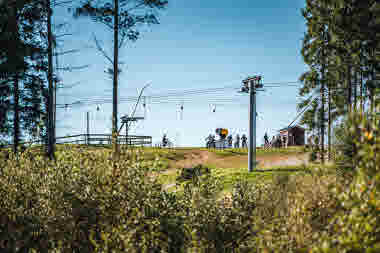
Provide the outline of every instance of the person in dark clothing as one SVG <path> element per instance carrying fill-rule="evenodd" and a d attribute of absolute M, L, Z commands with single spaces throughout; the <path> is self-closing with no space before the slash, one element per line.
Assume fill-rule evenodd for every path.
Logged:
<path fill-rule="evenodd" d="M 206 141 L 206 147 L 209 148 L 211 147 L 212 139 L 212 137 L 213 139 L 212 134 L 208 134 L 210 135 L 205 139 Z"/>
<path fill-rule="evenodd" d="M 269 144 L 269 139 L 267 133 L 265 133 L 264 137 L 265 145 Z"/>
<path fill-rule="evenodd" d="M 216 142 L 215 135 L 210 135 L 211 137 L 209 143 L 210 143 L 209 146 L 211 148 L 216 148 Z"/>
<path fill-rule="evenodd" d="M 235 148 L 239 148 L 240 146 L 240 138 L 239 134 L 236 135 Z"/>
<path fill-rule="evenodd" d="M 168 144 L 168 140 L 166 134 L 163 135 L 162 143 L 163 147 L 166 147 Z"/>
<path fill-rule="evenodd" d="M 232 148 L 233 139 L 232 135 L 229 135 L 227 138 L 228 143 L 228 147 L 231 148 Z"/>
<path fill-rule="evenodd" d="M 242 148 L 247 148 L 247 138 L 245 134 L 243 134 L 241 140 L 242 138 Z"/>

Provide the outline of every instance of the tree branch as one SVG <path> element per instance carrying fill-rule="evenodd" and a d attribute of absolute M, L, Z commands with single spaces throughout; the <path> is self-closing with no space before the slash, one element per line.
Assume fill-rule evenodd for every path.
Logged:
<path fill-rule="evenodd" d="M 72 0 L 68 0 L 68 1 L 54 2 L 53 6 L 55 7 L 56 6 L 60 6 L 74 2 Z"/>
<path fill-rule="evenodd" d="M 104 50 L 100 45 L 97 39 L 96 38 L 95 34 L 93 32 L 93 37 L 97 48 L 108 61 L 112 64 L 113 64 L 113 60 L 108 56 Z"/>
<path fill-rule="evenodd" d="M 74 70 L 80 70 L 86 68 L 90 66 L 89 64 L 86 65 L 74 67 L 68 67 L 56 68 L 59 70 L 68 71 L 70 72 Z"/>
<path fill-rule="evenodd" d="M 66 34 L 56 35 L 56 38 L 67 36 L 70 36 L 74 34 L 67 33 Z"/>
<path fill-rule="evenodd" d="M 74 50 L 70 50 L 57 53 L 53 54 L 53 56 L 57 56 L 64 55 L 66 54 L 79 52 L 81 50 L 75 49 Z"/>

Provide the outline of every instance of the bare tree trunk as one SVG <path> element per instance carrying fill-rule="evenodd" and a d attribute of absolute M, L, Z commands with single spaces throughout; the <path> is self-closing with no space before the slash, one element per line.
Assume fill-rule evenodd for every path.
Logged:
<path fill-rule="evenodd" d="M 351 67 L 350 63 L 348 63 L 347 68 L 347 80 L 348 96 L 348 112 L 351 113 L 352 111 L 352 92 L 351 75 Z"/>
<path fill-rule="evenodd" d="M 15 71 L 13 80 L 14 82 L 14 100 L 13 109 L 14 113 L 13 130 L 14 130 L 13 135 L 13 152 L 17 154 L 19 144 L 20 134 L 19 108 L 19 100 L 20 96 L 19 91 L 19 80 L 18 73 L 19 69 L 17 68 Z M 18 43 L 19 38 L 18 25 L 17 12 L 17 8 L 15 5 L 13 9 L 12 7 L 13 13 L 12 20 L 13 22 L 12 27 L 13 25 L 14 33 L 15 45 L 19 44 Z M 15 46 L 12 51 L 12 55 L 14 53 L 12 61 L 13 59 L 16 63 L 16 66 L 19 66 L 19 61 L 17 53 L 18 50 Z"/>
<path fill-rule="evenodd" d="M 360 103 L 360 107 L 361 115 L 363 115 L 364 111 L 364 99 L 363 94 L 364 96 L 363 91 L 363 72 L 361 69 L 360 74 L 360 97 L 361 99 Z"/>
<path fill-rule="evenodd" d="M 48 109 L 47 107 L 48 115 L 48 145 L 47 154 L 50 159 L 55 159 L 55 150 L 54 129 L 54 114 L 53 101 L 54 97 L 53 78 L 53 58 L 52 45 L 53 41 L 52 34 L 52 22 L 51 20 L 52 16 L 51 1 L 47 0 L 47 5 L 48 15 L 47 20 L 48 42 Z"/>
<path fill-rule="evenodd" d="M 325 147 L 324 148 L 325 140 L 324 136 L 325 134 L 325 120 L 324 116 L 325 110 L 325 84 L 324 79 L 321 84 L 321 88 L 320 92 L 321 98 L 321 134 L 321 161 L 323 165 L 325 161 L 324 157 Z M 324 74 L 322 71 L 322 79 L 324 78 Z"/>
<path fill-rule="evenodd" d="M 20 97 L 19 90 L 19 80 L 17 72 L 14 78 L 14 122 L 14 128 L 13 145 L 13 149 L 14 153 L 17 153 L 19 144 L 20 134 L 20 130 L 19 111 L 19 95 Z"/>
<path fill-rule="evenodd" d="M 331 155 L 331 129 L 332 125 L 331 110 L 331 101 L 332 103 L 331 95 L 331 88 L 329 84 L 328 89 L 328 159 L 330 162 L 332 158 Z"/>
<path fill-rule="evenodd" d="M 354 104 L 354 110 L 356 113 L 357 109 L 357 81 L 358 83 L 357 72 L 355 68 L 354 75 L 354 83 L 353 88 Z"/>
<path fill-rule="evenodd" d="M 117 125 L 117 116 L 118 102 L 117 98 L 118 92 L 118 50 L 119 46 L 118 39 L 118 35 L 119 30 L 118 26 L 119 10 L 119 0 L 114 0 L 115 13 L 114 14 L 114 48 L 113 71 L 113 118 L 112 125 L 113 147 L 113 156 L 114 160 L 118 158 L 119 154 L 119 147 L 117 141 L 118 128 Z"/>
<path fill-rule="evenodd" d="M 320 140 L 321 146 L 321 163 L 324 164 L 325 160 L 324 154 L 325 150 L 324 143 L 325 145 L 325 138 L 324 140 L 325 134 L 325 120 L 324 116 L 325 112 L 325 81 L 326 83 L 325 76 L 325 56 L 323 51 L 323 56 L 322 54 L 323 60 L 321 70 L 321 79 L 322 79 L 320 91 L 321 101 L 321 124 L 320 128 L 321 132 L 321 142 Z"/>

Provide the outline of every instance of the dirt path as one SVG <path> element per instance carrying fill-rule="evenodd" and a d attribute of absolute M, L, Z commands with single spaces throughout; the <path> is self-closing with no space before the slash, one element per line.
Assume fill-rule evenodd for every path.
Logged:
<path fill-rule="evenodd" d="M 176 168 L 191 167 L 195 166 L 199 164 L 204 164 L 211 160 L 212 158 L 215 159 L 215 154 L 211 152 L 203 150 L 192 150 L 187 153 L 185 153 L 185 159 L 183 160 L 177 161 L 172 164 L 171 163 L 171 167 Z"/>
<path fill-rule="evenodd" d="M 235 154 L 226 156 L 222 156 L 210 151 L 193 149 L 184 151 L 184 159 L 170 161 L 168 169 L 159 173 L 163 175 L 170 176 L 177 174 L 180 168 L 186 168 L 193 167 L 200 164 L 214 166 L 217 168 L 247 168 L 247 164 L 248 154 Z M 286 154 L 274 153 L 272 154 L 264 154 L 258 155 L 256 160 L 259 162 L 257 169 L 276 169 L 276 167 L 296 166 L 300 166 L 308 163 L 308 154 Z M 175 187 L 175 183 L 169 183 L 163 186 L 164 190 Z"/>
<path fill-rule="evenodd" d="M 199 164 L 207 164 L 212 165 L 219 168 L 242 168 L 247 166 L 247 155 L 235 155 L 223 157 L 216 154 L 212 152 L 205 150 L 190 150 L 185 153 L 185 159 L 177 161 L 173 161 L 170 165 L 171 170 L 175 170 L 179 168 L 190 167 L 195 166 Z M 296 166 L 306 164 L 308 163 L 308 159 L 307 154 L 266 154 L 264 155 L 258 155 L 256 160 L 259 162 L 258 167 L 263 168 L 269 168 L 279 166 L 279 167 L 288 166 Z"/>

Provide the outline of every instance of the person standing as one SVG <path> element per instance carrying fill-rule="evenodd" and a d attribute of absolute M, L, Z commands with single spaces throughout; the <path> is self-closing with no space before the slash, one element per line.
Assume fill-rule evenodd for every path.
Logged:
<path fill-rule="evenodd" d="M 242 138 L 242 148 L 247 148 L 248 147 L 247 144 L 247 138 L 245 134 L 243 134 L 241 140 Z"/>
<path fill-rule="evenodd" d="M 231 148 L 232 148 L 232 145 L 233 139 L 232 135 L 230 135 L 227 137 L 228 147 Z"/>
<path fill-rule="evenodd" d="M 286 149 L 288 147 L 288 143 L 289 139 L 288 141 L 288 135 L 285 135 L 284 138 L 284 144 Z"/>
<path fill-rule="evenodd" d="M 216 148 L 216 140 L 215 135 L 212 135 L 211 142 L 211 147 Z"/>
<path fill-rule="evenodd" d="M 208 134 L 210 135 L 205 139 L 206 141 L 206 148 L 210 148 L 211 146 L 212 138 L 212 134 Z"/>
<path fill-rule="evenodd" d="M 239 148 L 240 146 L 240 138 L 239 134 L 236 135 L 235 148 Z"/>
<path fill-rule="evenodd" d="M 165 147 L 168 145 L 168 140 L 166 134 L 164 134 L 163 137 L 162 142 L 162 146 Z"/>
<path fill-rule="evenodd" d="M 264 136 L 264 140 L 266 147 L 269 143 L 269 139 L 267 133 L 267 131 Z"/>

